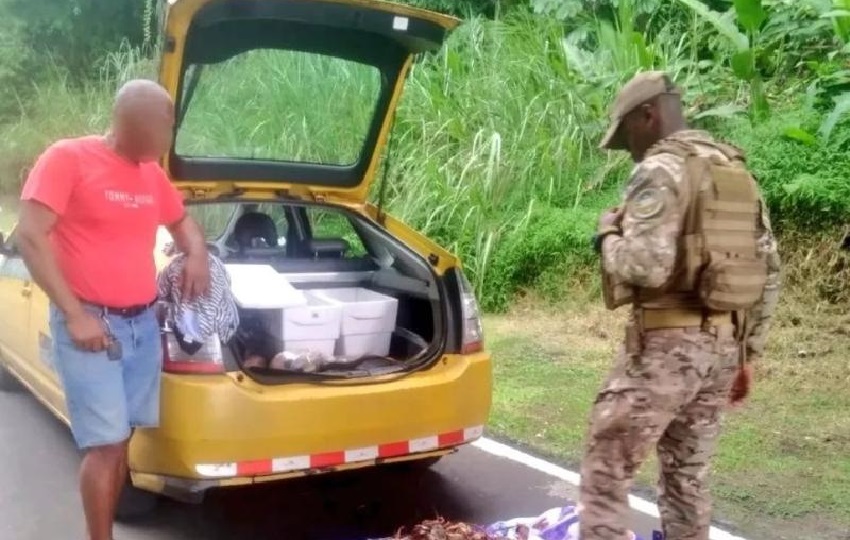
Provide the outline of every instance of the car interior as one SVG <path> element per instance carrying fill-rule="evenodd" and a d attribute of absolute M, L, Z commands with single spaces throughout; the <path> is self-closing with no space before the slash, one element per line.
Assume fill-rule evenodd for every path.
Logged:
<path fill-rule="evenodd" d="M 342 362 L 313 376 L 359 377 L 405 370 L 437 355 L 441 347 L 441 328 L 444 309 L 441 292 L 429 263 L 375 224 L 344 209 L 289 203 L 268 203 L 241 202 L 224 204 L 204 203 L 189 209 L 207 231 L 210 250 L 226 264 L 257 264 L 270 266 L 286 278 L 294 288 L 304 291 L 361 288 L 396 299 L 398 303 L 396 323 L 388 356 L 374 355 L 354 364 Z M 230 348 L 242 370 L 263 383 L 274 384 L 292 381 L 291 373 L 283 374 L 279 370 L 242 366 L 249 349 L 269 350 L 269 346 L 245 346 L 248 326 L 256 330 L 257 312 L 241 308 L 239 317 L 245 322 Z"/>

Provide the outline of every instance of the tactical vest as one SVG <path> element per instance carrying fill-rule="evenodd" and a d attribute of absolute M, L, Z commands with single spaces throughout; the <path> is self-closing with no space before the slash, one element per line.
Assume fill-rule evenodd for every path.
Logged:
<path fill-rule="evenodd" d="M 652 309 L 677 308 L 707 309 L 719 312 L 747 311 L 760 300 L 767 278 L 766 256 L 758 249 L 759 236 L 762 231 L 763 203 L 755 180 L 747 170 L 741 153 L 733 147 L 712 141 L 699 142 L 718 150 L 724 157 L 701 155 L 693 143 L 671 137 L 652 147 L 646 156 L 669 153 L 682 157 L 684 175 L 679 188 L 683 190 L 682 204 L 683 230 L 677 245 L 677 259 L 671 276 L 665 284 L 657 289 L 636 288 L 622 282 L 603 270 L 603 295 L 608 308 L 613 309 L 626 304 Z"/>

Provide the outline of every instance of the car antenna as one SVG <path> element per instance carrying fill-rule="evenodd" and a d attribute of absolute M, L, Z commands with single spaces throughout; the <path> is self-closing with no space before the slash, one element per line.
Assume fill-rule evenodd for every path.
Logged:
<path fill-rule="evenodd" d="M 386 217 L 384 210 L 384 206 L 389 173 L 391 166 L 391 159 L 393 155 L 393 146 L 396 138 L 394 134 L 395 113 L 393 113 L 390 128 L 386 153 L 386 159 L 384 163 L 384 169 L 379 190 L 377 213 L 377 222 L 383 227 L 385 227 Z"/>

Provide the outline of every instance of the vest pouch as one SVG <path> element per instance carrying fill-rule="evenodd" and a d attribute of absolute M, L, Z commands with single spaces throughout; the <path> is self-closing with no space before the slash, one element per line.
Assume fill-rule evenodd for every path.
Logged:
<path fill-rule="evenodd" d="M 619 280 L 614 276 L 603 269 L 601 273 L 602 285 L 602 292 L 605 305 L 607 309 L 614 310 L 621 306 L 634 303 L 635 299 L 633 287 L 626 283 Z"/>
<path fill-rule="evenodd" d="M 767 272 L 766 261 L 762 259 L 736 257 L 712 256 L 709 262 L 701 273 L 699 287 L 699 296 L 704 306 L 712 310 L 724 312 L 746 310 L 752 308 L 761 298 L 767 279 Z"/>

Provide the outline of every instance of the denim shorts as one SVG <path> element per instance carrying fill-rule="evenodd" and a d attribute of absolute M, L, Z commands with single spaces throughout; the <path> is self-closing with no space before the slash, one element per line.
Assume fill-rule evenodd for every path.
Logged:
<path fill-rule="evenodd" d="M 80 449 L 116 444 L 127 440 L 133 428 L 158 427 L 159 421 L 162 348 L 158 321 L 153 307 L 131 319 L 108 314 L 107 319 L 112 333 L 121 344 L 122 356 L 121 360 L 110 360 L 106 351 L 95 353 L 76 348 L 67 330 L 65 316 L 54 304 L 50 306 L 50 327 L 52 338 L 52 356 L 64 391 L 72 432 L 76 443 Z M 101 317 L 100 309 L 86 307 L 94 316 Z"/>

